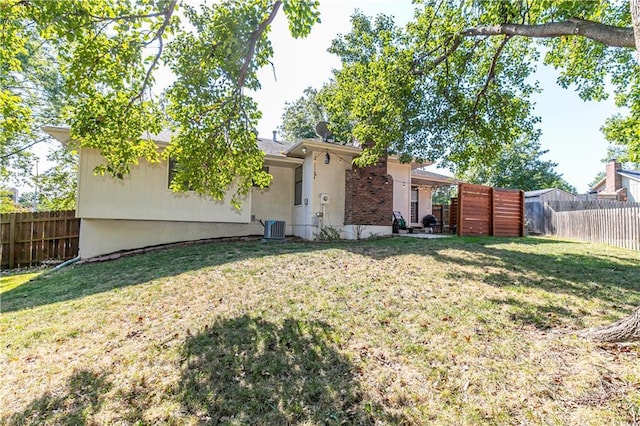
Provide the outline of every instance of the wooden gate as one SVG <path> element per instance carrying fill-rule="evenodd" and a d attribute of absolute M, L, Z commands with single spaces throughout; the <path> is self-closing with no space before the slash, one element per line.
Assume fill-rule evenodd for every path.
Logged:
<path fill-rule="evenodd" d="M 68 260 L 77 256 L 79 239 L 80 219 L 75 217 L 75 211 L 66 211 L 36 212 L 6 214 L 0 215 L 0 267 L 4 269 L 37 265 L 44 260 Z"/>

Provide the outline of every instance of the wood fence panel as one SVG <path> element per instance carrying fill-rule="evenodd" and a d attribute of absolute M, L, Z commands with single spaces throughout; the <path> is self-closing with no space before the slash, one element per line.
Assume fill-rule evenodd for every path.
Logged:
<path fill-rule="evenodd" d="M 56 211 L 52 212 L 37 212 L 6 214 L 0 216 L 0 267 L 5 268 L 32 266 L 46 260 L 66 260 L 76 257 L 78 253 L 80 219 L 75 218 L 75 211 Z"/>
<path fill-rule="evenodd" d="M 640 205 L 635 204 L 623 206 L 602 205 L 592 204 L 586 209 L 576 210 L 574 206 L 561 205 L 553 202 L 545 204 L 545 209 L 549 211 L 551 225 L 549 234 L 564 238 L 611 245 L 634 250 L 640 250 Z M 567 210 L 557 210 L 567 208 Z"/>
<path fill-rule="evenodd" d="M 523 191 L 500 189 L 480 185 L 464 184 L 459 184 L 458 193 L 458 205 L 457 228 L 459 236 L 476 235 L 507 237 L 524 236 L 524 195 Z"/>

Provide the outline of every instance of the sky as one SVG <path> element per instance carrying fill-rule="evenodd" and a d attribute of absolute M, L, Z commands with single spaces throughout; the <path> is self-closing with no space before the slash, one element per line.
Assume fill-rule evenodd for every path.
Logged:
<path fill-rule="evenodd" d="M 341 67 L 338 58 L 326 51 L 337 34 L 347 34 L 350 29 L 350 16 L 356 8 L 370 17 L 380 13 L 394 16 L 396 24 L 403 25 L 413 17 L 413 6 L 409 0 L 381 0 L 355 1 L 321 0 L 320 10 L 322 23 L 316 25 L 307 39 L 294 39 L 289 35 L 284 14 L 280 13 L 273 24 L 271 37 L 274 50 L 273 67 L 262 68 L 259 76 L 263 88 L 254 95 L 263 114 L 258 128 L 260 137 L 270 138 L 280 124 L 285 102 L 294 100 L 303 95 L 303 90 L 309 86 L 319 88 L 330 78 L 332 69 Z M 601 161 L 606 155 L 607 143 L 599 129 L 604 123 L 605 119 L 615 113 L 616 109 L 611 99 L 601 103 L 583 102 L 574 91 L 563 89 L 555 83 L 558 72 L 548 67 L 544 67 L 535 74 L 544 92 L 534 97 L 536 105 L 535 113 L 543 119 L 539 126 L 543 133 L 540 139 L 542 147 L 550 151 L 542 158 L 557 163 L 556 170 L 580 193 L 587 191 L 589 184 L 598 172 L 603 171 L 605 166 Z M 445 170 L 435 170 L 445 174 Z"/>

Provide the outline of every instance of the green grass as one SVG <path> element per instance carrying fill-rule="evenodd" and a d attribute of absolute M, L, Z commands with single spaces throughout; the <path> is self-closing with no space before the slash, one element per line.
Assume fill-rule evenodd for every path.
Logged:
<path fill-rule="evenodd" d="M 66 267 L 13 287 L 2 282 L 0 325 L 0 370 L 0 424 L 418 424 L 467 425 L 486 424 L 631 424 L 640 418 L 639 345 L 601 345 L 576 337 L 577 330 L 619 319 L 640 303 L 640 253 L 603 246 L 536 238 L 518 239 L 459 238 L 441 239 L 392 238 L 360 242 L 262 244 L 254 242 L 210 244 L 123 258 L 113 262 Z"/>

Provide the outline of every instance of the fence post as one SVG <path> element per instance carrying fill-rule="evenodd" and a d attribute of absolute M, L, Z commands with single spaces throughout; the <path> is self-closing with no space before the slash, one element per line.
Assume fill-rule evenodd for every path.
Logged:
<path fill-rule="evenodd" d="M 9 259 L 8 257 L 9 265 L 9 269 L 13 268 L 15 263 L 15 250 L 16 228 L 16 214 L 9 214 L 10 221 L 9 230 Z"/>

